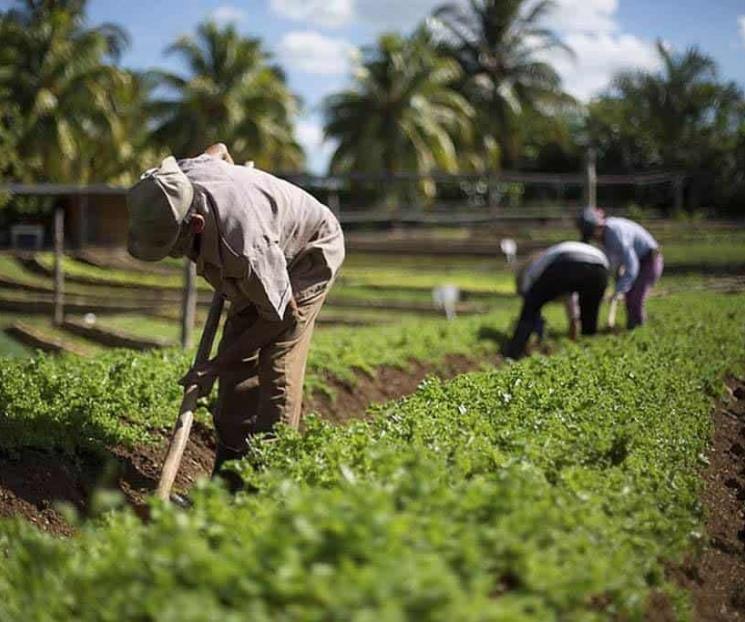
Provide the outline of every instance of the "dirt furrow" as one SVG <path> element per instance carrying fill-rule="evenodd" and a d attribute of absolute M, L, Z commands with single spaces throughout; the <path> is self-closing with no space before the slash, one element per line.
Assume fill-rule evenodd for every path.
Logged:
<path fill-rule="evenodd" d="M 59 504 L 66 504 L 82 515 L 95 511 L 94 492 L 104 490 L 119 490 L 129 504 L 137 510 L 142 510 L 146 497 L 155 489 L 168 440 L 168 432 L 160 432 L 160 442 L 129 448 L 117 447 L 95 454 L 80 455 L 73 458 L 33 449 L 21 450 L 12 454 L 0 454 L 0 516 L 21 516 L 44 530 L 60 535 L 68 535 L 74 531 L 60 511 Z M 374 376 L 359 374 L 353 385 L 329 380 L 336 397 L 314 396 L 304 405 L 304 412 L 316 412 L 332 422 L 341 423 L 363 417 L 370 405 L 400 398 L 413 392 L 427 375 L 436 374 L 446 379 L 499 361 L 497 356 L 489 360 L 453 355 L 436 364 L 412 361 L 407 369 L 381 367 Z M 174 488 L 179 491 L 187 491 L 199 477 L 207 476 L 210 470 L 214 451 L 214 438 L 212 428 L 196 421 L 191 435 Z"/>

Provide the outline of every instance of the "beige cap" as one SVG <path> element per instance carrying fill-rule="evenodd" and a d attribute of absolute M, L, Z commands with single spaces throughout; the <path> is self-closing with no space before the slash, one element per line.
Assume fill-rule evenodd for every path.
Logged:
<path fill-rule="evenodd" d="M 191 182 L 181 170 L 172 155 L 163 160 L 159 167 L 146 171 L 138 182 L 128 191 L 127 202 L 129 221 L 128 252 L 134 257 L 146 261 L 159 261 L 167 256 L 177 240 L 181 225 L 191 205 L 194 193 Z"/>

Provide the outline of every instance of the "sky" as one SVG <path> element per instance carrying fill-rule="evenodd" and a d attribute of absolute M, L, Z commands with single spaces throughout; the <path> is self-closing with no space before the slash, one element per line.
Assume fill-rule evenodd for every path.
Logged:
<path fill-rule="evenodd" d="M 210 17 L 220 23 L 235 23 L 241 32 L 261 39 L 288 76 L 290 87 L 303 100 L 303 112 L 298 125 L 298 136 L 308 155 L 310 170 L 323 172 L 333 147 L 322 139 L 322 104 L 324 97 L 349 85 L 360 47 L 373 43 L 379 34 L 386 31 L 408 32 L 444 0 L 88 0 L 88 14 L 91 25 L 107 21 L 123 25 L 131 36 L 131 45 L 121 64 L 137 69 L 164 67 L 177 71 L 181 69 L 175 59 L 164 55 L 165 48 L 181 34 L 192 33 L 199 22 Z M 556 0 L 557 7 L 549 23 L 575 52 L 574 60 L 558 54 L 552 59 L 570 93 L 584 101 L 599 93 L 617 70 L 632 68 L 654 69 L 659 65 L 654 43 L 658 39 L 679 52 L 695 44 L 718 62 L 722 78 L 736 81 L 745 89 L 745 0 Z M 13 0 L 0 0 L 0 9 L 9 8 Z"/>

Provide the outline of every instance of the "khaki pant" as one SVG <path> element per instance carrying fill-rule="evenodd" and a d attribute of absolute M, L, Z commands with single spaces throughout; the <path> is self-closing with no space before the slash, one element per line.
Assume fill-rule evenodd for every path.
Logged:
<path fill-rule="evenodd" d="M 279 421 L 295 428 L 299 427 L 306 361 L 316 319 L 325 299 L 325 292 L 298 305 L 298 314 L 294 318 L 289 309 L 283 321 L 271 322 L 261 318 L 253 307 L 227 318 L 219 348 L 221 351 L 247 331 L 255 333 L 256 350 L 246 352 L 243 361 L 219 376 L 218 395 L 214 418 L 219 443 L 232 451 L 245 452 L 248 446 L 248 438 L 253 434 L 270 432 Z"/>

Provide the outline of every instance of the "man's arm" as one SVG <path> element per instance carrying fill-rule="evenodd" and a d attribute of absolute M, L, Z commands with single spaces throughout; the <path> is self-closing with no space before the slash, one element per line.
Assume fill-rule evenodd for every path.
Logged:
<path fill-rule="evenodd" d="M 277 337 L 295 322 L 299 321 L 299 312 L 294 296 L 290 297 L 283 317 L 279 317 L 255 280 L 246 279 L 237 285 L 252 302 L 257 312 L 257 318 L 251 327 L 224 348 L 212 359 L 194 367 L 179 381 L 183 385 L 196 384 L 200 386 L 200 395 L 208 394 L 218 376 L 233 365 L 239 364 L 248 352 L 252 352 L 266 345 Z"/>
<path fill-rule="evenodd" d="M 632 245 L 626 243 L 623 248 L 621 269 L 622 267 L 623 271 L 616 283 L 616 296 L 625 294 L 631 289 L 639 274 L 640 265 L 638 257 Z"/>
<path fill-rule="evenodd" d="M 216 143 L 207 148 L 204 153 L 211 156 L 224 161 L 228 162 L 230 164 L 235 164 L 225 144 L 223 143 Z"/>
<path fill-rule="evenodd" d="M 187 374 L 178 381 L 184 387 L 195 383 L 200 389 L 200 396 L 208 395 L 219 375 L 228 370 L 233 366 L 241 363 L 247 353 L 253 352 L 267 345 L 288 329 L 291 324 L 297 321 L 297 307 L 294 299 L 288 306 L 285 317 L 280 320 L 275 318 L 269 319 L 259 314 L 255 322 L 213 358 L 198 364 L 191 368 Z"/>

